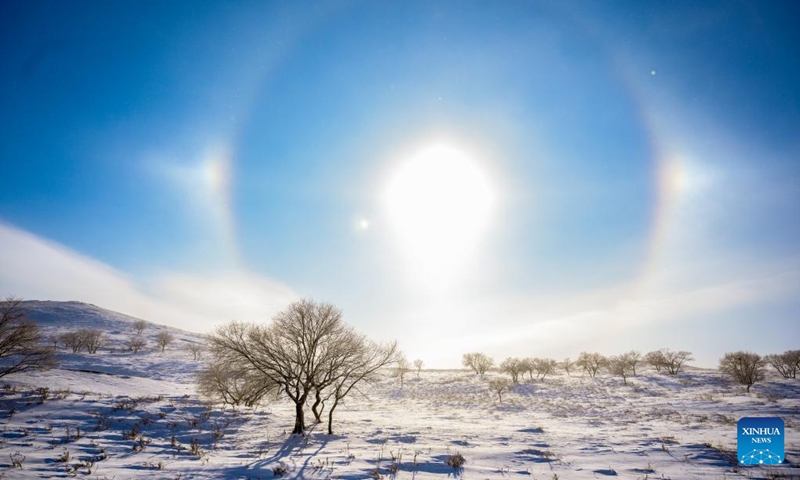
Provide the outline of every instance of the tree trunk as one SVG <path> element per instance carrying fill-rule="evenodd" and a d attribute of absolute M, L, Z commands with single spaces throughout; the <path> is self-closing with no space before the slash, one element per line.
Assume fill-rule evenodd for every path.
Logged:
<path fill-rule="evenodd" d="M 747 385 L 746 388 L 746 392 L 749 393 L 750 391 L 750 389 L 751 385 Z"/>
<path fill-rule="evenodd" d="M 333 425 L 333 417 L 334 411 L 338 404 L 338 399 L 334 401 L 334 403 L 329 410 L 328 417 L 328 434 L 331 435 L 333 434 L 332 423 Z"/>
<path fill-rule="evenodd" d="M 303 434 L 305 429 L 304 418 L 304 401 L 296 403 L 296 414 L 295 425 L 292 434 Z"/>
<path fill-rule="evenodd" d="M 322 404 L 321 393 L 318 389 L 315 393 L 315 401 L 311 408 L 315 418 L 315 422 L 321 422 L 321 416 L 323 411 L 324 405 L 321 409 L 320 407 Z"/>

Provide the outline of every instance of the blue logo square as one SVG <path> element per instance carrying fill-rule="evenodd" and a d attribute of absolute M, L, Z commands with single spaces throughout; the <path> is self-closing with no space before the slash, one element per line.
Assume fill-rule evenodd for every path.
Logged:
<path fill-rule="evenodd" d="M 784 443 L 785 429 L 783 419 L 775 417 L 746 417 L 740 419 L 737 425 L 738 457 L 740 463 L 751 465 L 755 464 L 772 465 L 781 464 L 784 460 Z"/>

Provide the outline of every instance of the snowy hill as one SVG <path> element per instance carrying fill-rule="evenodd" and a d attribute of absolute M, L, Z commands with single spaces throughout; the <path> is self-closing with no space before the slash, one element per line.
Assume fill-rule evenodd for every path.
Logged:
<path fill-rule="evenodd" d="M 50 301 L 25 301 L 21 304 L 27 318 L 35 320 L 39 326 L 49 333 L 56 333 L 79 328 L 97 328 L 107 333 L 114 339 L 119 340 L 123 336 L 133 333 L 133 323 L 141 319 L 109 310 L 90 304 L 72 301 L 68 302 Z M 203 335 L 150 322 L 147 322 L 148 326 L 143 334 L 153 337 L 157 331 L 168 330 L 183 342 L 203 342 Z"/>
<path fill-rule="evenodd" d="M 76 302 L 25 302 L 26 313 L 51 336 L 79 328 L 97 328 L 109 333 L 110 344 L 95 354 L 74 353 L 59 346 L 60 369 L 11 375 L 0 380 L 0 477 L 25 479 L 63 477 L 110 478 L 274 478 L 417 479 L 475 478 L 564 479 L 626 478 L 635 479 L 759 479 L 800 478 L 800 385 L 797 379 L 785 379 L 772 372 L 749 393 L 714 370 L 689 368 L 677 376 L 645 369 L 625 384 L 618 378 L 599 373 L 596 379 L 580 373 L 557 372 L 544 381 L 528 380 L 514 386 L 500 399 L 488 389 L 489 380 L 505 376 L 493 370 L 481 378 L 465 371 L 422 371 L 420 375 L 409 374 L 402 388 L 391 374 L 349 398 L 337 413 L 336 435 L 326 435 L 321 425 L 313 425 L 304 437 L 289 436 L 295 412 L 288 401 L 276 400 L 255 408 L 233 409 L 207 403 L 195 393 L 194 374 L 203 366 L 185 349 L 188 344 L 201 341 L 203 336 L 150 323 L 142 334 L 150 344 L 137 354 L 124 350 L 125 343 L 133 334 L 133 317 Z M 736 420 L 746 416 L 778 416 L 786 422 L 786 462 L 781 465 L 747 466 L 736 465 Z M 166 329 L 177 339 L 162 352 L 154 343 L 155 334 Z M 454 469 L 446 461 L 457 453 L 467 459 L 463 469 Z"/>
<path fill-rule="evenodd" d="M 120 376 L 141 377 L 159 380 L 169 380 L 174 383 L 192 384 L 200 363 L 193 361 L 194 356 L 187 349 L 189 344 L 203 344 L 203 335 L 149 322 L 140 336 L 146 342 L 142 350 L 134 354 L 127 347 L 129 341 L 136 333 L 133 323 L 141 319 L 80 302 L 26 301 L 21 304 L 26 317 L 36 322 L 43 331 L 46 338 L 57 339 L 61 334 L 83 328 L 100 330 L 108 336 L 107 344 L 92 356 L 85 352 L 76 354 L 60 345 L 57 354 L 62 370 L 96 372 Z M 175 339 L 162 352 L 155 337 L 162 331 L 168 331 Z"/>

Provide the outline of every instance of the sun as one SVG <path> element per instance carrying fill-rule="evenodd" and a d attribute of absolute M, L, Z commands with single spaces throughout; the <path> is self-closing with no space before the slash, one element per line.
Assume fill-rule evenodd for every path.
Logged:
<path fill-rule="evenodd" d="M 434 144 L 422 149 L 401 163 L 391 177 L 385 190 L 384 203 L 396 239 L 416 272 L 436 281 L 456 274 L 461 264 L 474 254 L 478 245 L 493 217 L 496 196 L 488 176 L 478 161 L 457 148 L 444 144 Z"/>

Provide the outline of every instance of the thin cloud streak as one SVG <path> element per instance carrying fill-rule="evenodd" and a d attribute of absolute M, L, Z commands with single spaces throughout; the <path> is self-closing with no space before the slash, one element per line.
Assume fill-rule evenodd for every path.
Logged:
<path fill-rule="evenodd" d="M 624 285 L 581 294 L 561 295 L 547 298 L 519 295 L 504 295 L 482 299 L 465 299 L 455 311 L 446 304 L 404 313 L 406 318 L 414 318 L 415 325 L 429 325 L 430 334 L 416 340 L 406 349 L 409 355 L 424 358 L 430 365 L 451 365 L 467 351 L 483 351 L 499 360 L 511 356 L 546 356 L 554 358 L 575 357 L 581 350 L 600 351 L 606 354 L 613 354 L 632 349 L 641 349 L 643 344 L 652 344 L 654 348 L 666 347 L 685 350 L 686 346 L 659 341 L 656 325 L 679 324 L 689 318 L 712 318 L 718 315 L 728 315 L 752 305 L 763 305 L 792 300 L 800 289 L 800 269 L 796 261 L 782 266 L 752 265 L 746 277 L 735 281 L 720 280 L 727 275 L 721 274 L 717 279 L 700 286 L 669 287 L 643 292 L 636 286 Z M 730 348 L 731 331 L 721 331 L 709 336 L 708 344 L 704 350 L 694 352 L 699 365 L 713 366 L 720 354 Z M 786 343 L 782 338 L 775 338 L 774 345 Z M 739 265 L 739 274 L 746 270 Z M 647 331 L 642 337 L 641 327 Z M 453 321 L 441 321 L 446 317 Z"/>
<path fill-rule="evenodd" d="M 76 252 L 64 246 L 4 223 L 0 223 L 0 266 L 0 292 L 28 299 L 57 300 L 77 300 L 163 324 L 194 331 L 208 331 L 216 325 L 235 319 L 246 321 L 265 321 L 299 296 L 292 289 L 278 282 L 244 271 L 230 271 L 217 276 L 200 276 L 183 273 L 163 272 L 142 289 L 129 275 L 101 262 Z"/>

